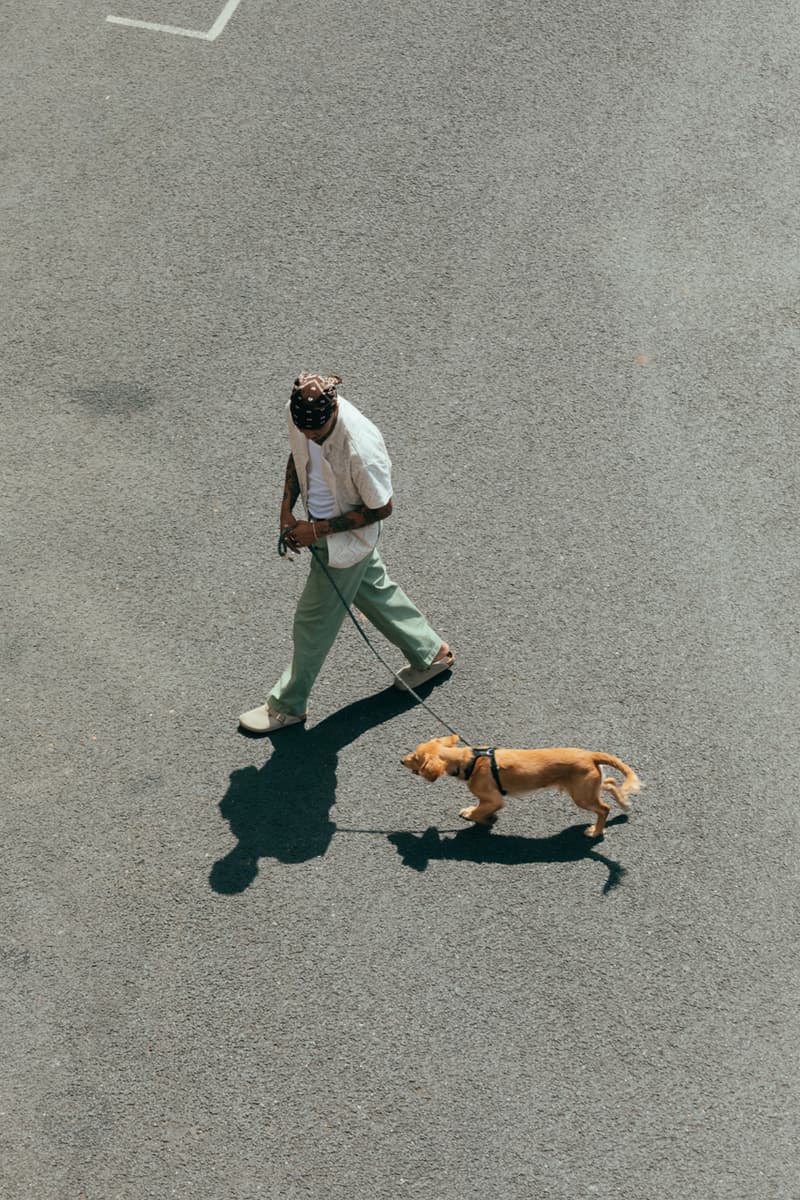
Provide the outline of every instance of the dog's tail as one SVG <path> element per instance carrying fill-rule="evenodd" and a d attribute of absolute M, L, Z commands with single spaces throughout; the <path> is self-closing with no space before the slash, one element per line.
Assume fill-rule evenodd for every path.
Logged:
<path fill-rule="evenodd" d="M 602 752 L 597 752 L 592 755 L 596 765 L 607 765 L 613 768 L 624 776 L 624 781 L 621 786 L 614 780 L 607 777 L 603 778 L 601 785 L 602 789 L 611 793 L 623 808 L 628 808 L 627 798 L 630 794 L 639 792 L 643 786 L 635 771 L 621 760 L 615 756 Z"/>

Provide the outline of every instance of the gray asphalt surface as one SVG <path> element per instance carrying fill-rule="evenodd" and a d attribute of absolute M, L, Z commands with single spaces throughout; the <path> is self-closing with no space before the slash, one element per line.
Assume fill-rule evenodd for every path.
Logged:
<path fill-rule="evenodd" d="M 3 573 L 2 1098 L 0 1190 L 7 1200 L 395 1199 L 797 1200 L 798 1182 L 797 636 L 798 630 L 798 9 L 778 0 L 499 4 L 242 3 L 215 43 L 111 25 L 108 13 L 208 30 L 223 0 L 37 3 L 0 9 L 2 78 Z M 346 627 L 316 688 L 309 726 L 266 741 L 237 734 L 236 714 L 261 701 L 288 658 L 291 614 L 306 565 L 279 562 L 274 549 L 286 444 L 281 406 L 301 366 L 341 372 L 346 394 L 383 428 L 395 465 L 396 507 L 382 542 L 390 568 L 456 650 L 457 668 L 428 699 L 470 741 L 512 746 L 574 744 L 614 751 L 638 769 L 647 790 L 595 845 L 568 800 L 550 792 L 512 802 L 491 834 L 461 826 L 457 783 L 424 784 L 399 767 L 400 754 L 439 731 L 433 718 L 388 689 L 388 675 Z"/>

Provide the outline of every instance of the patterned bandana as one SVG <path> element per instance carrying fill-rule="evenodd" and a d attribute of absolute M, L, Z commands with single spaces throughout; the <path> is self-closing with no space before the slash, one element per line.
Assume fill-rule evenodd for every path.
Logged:
<path fill-rule="evenodd" d="M 294 425 L 300 430 L 316 430 L 322 428 L 330 419 L 333 414 L 337 398 L 337 385 L 343 382 L 339 375 L 324 377 L 305 370 L 295 379 L 291 394 L 290 409 Z"/>

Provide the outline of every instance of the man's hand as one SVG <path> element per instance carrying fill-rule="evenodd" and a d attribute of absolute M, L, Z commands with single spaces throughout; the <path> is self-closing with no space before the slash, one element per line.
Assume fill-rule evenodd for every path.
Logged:
<path fill-rule="evenodd" d="M 292 541 L 295 543 L 293 548 L 297 549 L 306 548 L 316 541 L 318 537 L 318 531 L 315 531 L 313 523 L 306 521 L 299 521 L 293 526 L 290 533 L 287 538 L 287 542 Z"/>
<path fill-rule="evenodd" d="M 286 520 L 282 516 L 281 531 L 288 549 L 297 554 L 302 548 L 306 548 L 316 541 L 320 531 L 315 532 L 313 522 L 297 521 L 293 516 Z"/>
<path fill-rule="evenodd" d="M 291 532 L 298 525 L 298 521 L 290 510 L 282 508 L 280 518 L 280 530 L 288 550 L 295 553 L 299 552 L 299 547 L 294 544 L 294 540 Z"/>

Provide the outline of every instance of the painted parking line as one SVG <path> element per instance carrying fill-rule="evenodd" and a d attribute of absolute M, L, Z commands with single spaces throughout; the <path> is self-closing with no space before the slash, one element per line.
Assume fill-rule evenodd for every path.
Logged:
<path fill-rule="evenodd" d="M 242 0 L 228 0 L 219 16 L 208 31 L 192 30 L 166 24 L 160 24 L 110 15 L 105 20 L 115 24 L 175 35 L 194 38 L 212 42 L 218 38 L 228 23 L 233 14 Z"/>

